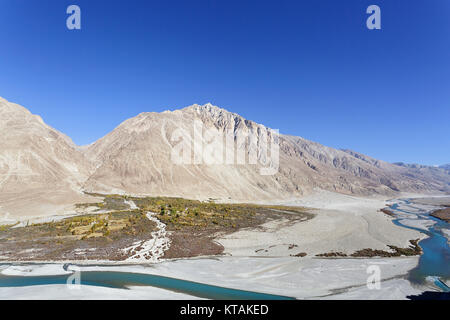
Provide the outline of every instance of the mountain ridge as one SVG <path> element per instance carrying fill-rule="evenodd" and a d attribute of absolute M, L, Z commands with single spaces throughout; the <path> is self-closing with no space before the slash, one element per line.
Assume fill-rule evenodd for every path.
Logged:
<path fill-rule="evenodd" d="M 38 116 L 32 114 L 25 108 L 0 98 L 0 128 L 11 137 L 10 141 L 0 138 L 0 155 L 4 158 L 18 150 L 35 155 L 27 161 L 31 168 L 40 174 L 40 179 L 10 177 L 0 184 L 0 193 L 29 189 L 28 181 L 33 181 L 33 191 L 53 183 L 61 192 L 78 193 L 83 191 L 151 195 L 179 196 L 193 198 L 219 198 L 240 201 L 267 200 L 300 197 L 320 189 L 341 193 L 365 196 L 377 194 L 391 196 L 404 192 L 417 193 L 450 193 L 450 174 L 447 169 L 424 166 L 411 166 L 388 163 L 351 150 L 339 150 L 296 136 L 277 134 L 274 130 L 209 103 L 202 105 L 194 104 L 181 109 L 169 110 L 160 113 L 146 112 L 125 120 L 105 136 L 86 146 L 78 146 L 68 137 L 49 126 Z M 212 164 L 195 162 L 195 148 L 187 163 L 173 163 L 173 151 L 185 138 L 187 145 L 201 146 L 210 150 L 211 160 L 227 159 L 228 152 L 233 155 L 230 163 L 219 162 Z M 270 155 L 259 150 L 266 145 L 267 138 L 277 139 L 279 148 L 278 172 L 272 175 L 260 175 L 261 170 L 266 164 L 275 165 Z M 207 131 L 230 137 L 229 144 L 223 138 L 213 139 L 203 135 Z M 246 163 L 237 163 L 239 151 L 245 155 Z M 195 124 L 202 127 L 202 136 L 196 135 Z M 47 159 L 40 167 L 36 158 Z M 255 156 L 256 163 L 249 163 L 250 156 Z"/>

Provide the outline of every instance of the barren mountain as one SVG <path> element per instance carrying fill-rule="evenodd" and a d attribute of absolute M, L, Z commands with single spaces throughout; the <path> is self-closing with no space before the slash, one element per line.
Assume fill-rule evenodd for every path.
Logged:
<path fill-rule="evenodd" d="M 109 190 L 137 194 L 180 196 L 194 198 L 231 198 L 236 199 L 275 198 L 285 189 L 274 177 L 260 176 L 259 165 L 243 164 L 224 164 L 223 156 L 226 149 L 229 154 L 234 152 L 237 138 L 249 132 L 258 140 L 269 131 L 266 127 L 245 120 L 239 116 L 210 105 L 200 106 L 196 105 L 172 112 L 154 113 L 143 113 L 134 118 L 127 120 L 109 134 L 87 148 L 87 156 L 98 167 L 85 184 L 87 190 L 105 192 Z M 219 128 L 219 133 L 228 132 L 233 136 L 233 145 L 226 145 L 222 139 L 210 139 L 206 134 L 194 134 L 195 121 L 200 121 L 204 131 L 213 128 Z M 172 153 L 183 141 L 192 146 L 192 153 L 188 160 L 184 159 L 172 160 Z M 204 152 L 199 153 L 212 155 L 200 160 L 200 164 L 195 164 L 194 152 L 202 143 Z M 197 146 L 191 145 L 194 139 Z"/>
<path fill-rule="evenodd" d="M 54 214 L 58 209 L 81 199 L 81 190 L 82 184 L 87 178 L 90 171 L 90 165 L 83 155 L 68 137 L 45 124 L 39 116 L 31 114 L 28 110 L 18 105 L 0 98 L 0 219 L 7 220 L 9 216 L 33 216 L 43 214 Z"/>
<path fill-rule="evenodd" d="M 277 134 L 274 130 L 212 105 L 193 105 L 180 110 L 157 113 L 143 113 L 124 122 L 107 135 L 91 145 L 82 148 L 75 145 L 68 137 L 45 124 L 39 116 L 33 115 L 23 107 L 0 98 L 0 219 L 7 220 L 9 215 L 20 216 L 52 215 L 64 207 L 86 199 L 82 191 L 151 195 L 178 196 L 188 198 L 216 198 L 237 201 L 284 199 L 298 197 L 320 189 L 348 194 L 363 195 L 380 194 L 394 196 L 400 192 L 427 193 L 450 193 L 450 173 L 445 168 L 391 164 L 348 150 L 337 150 L 297 137 Z"/>
<path fill-rule="evenodd" d="M 271 129 L 220 108 L 207 104 L 202 106 L 195 105 L 179 110 L 160 113 L 143 113 L 124 122 L 106 136 L 90 146 L 86 152 L 87 157 L 96 164 L 96 169 L 85 184 L 86 190 L 108 192 L 112 191 L 138 194 L 165 195 L 199 198 L 231 198 L 235 200 L 262 200 L 298 197 L 311 192 L 317 188 L 348 194 L 365 195 L 377 194 L 394 195 L 401 191 L 419 193 L 432 193 L 449 192 L 450 174 L 442 169 L 429 167 L 415 168 L 401 166 L 374 159 L 350 150 L 337 150 L 298 137 L 283 135 L 277 136 Z M 185 158 L 173 158 L 173 153 L 183 142 L 193 150 L 202 149 L 196 153 L 205 155 L 200 161 L 194 151 Z M 273 161 L 269 147 L 265 148 L 269 136 L 279 143 L 279 166 Z M 270 164 L 277 169 L 275 174 L 263 175 L 260 170 Z M 245 161 L 238 160 L 241 153 L 245 153 Z M 251 161 L 252 154 L 257 161 Z"/>

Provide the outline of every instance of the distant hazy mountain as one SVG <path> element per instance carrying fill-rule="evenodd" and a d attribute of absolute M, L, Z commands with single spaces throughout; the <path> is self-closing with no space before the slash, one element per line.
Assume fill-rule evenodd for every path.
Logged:
<path fill-rule="evenodd" d="M 82 190 L 104 192 L 176 196 L 192 198 L 230 198 L 237 200 L 275 199 L 296 197 L 312 192 L 316 188 L 348 194 L 365 195 L 375 194 L 394 195 L 401 191 L 420 193 L 450 192 L 450 178 L 448 167 L 434 167 L 393 164 L 371 158 L 351 150 L 338 150 L 298 137 L 283 135 L 277 136 L 271 129 L 209 104 L 192 106 L 179 110 L 160 113 L 143 113 L 124 122 L 110 133 L 89 146 L 81 148 L 74 145 L 69 138 L 44 123 L 40 117 L 33 115 L 25 108 L 0 99 L 0 215 L 6 211 L 13 212 L 21 199 L 43 199 L 48 206 L 69 203 L 79 196 Z M 233 154 L 229 164 L 215 164 L 178 162 L 173 160 L 174 148 L 179 147 L 183 138 L 191 147 L 194 140 L 197 149 L 201 144 L 213 157 L 224 159 L 223 154 Z M 274 137 L 279 143 L 279 166 L 265 153 L 260 151 L 268 137 Z M 210 135 L 194 134 L 194 127 L 199 125 L 203 128 L 201 132 L 209 131 L 228 135 L 227 143 L 220 139 L 213 140 Z M 279 168 L 274 175 L 261 175 L 261 169 L 266 167 L 265 162 Z M 246 157 L 245 163 L 237 163 L 236 158 L 238 152 Z M 258 164 L 253 164 L 247 159 L 254 154 Z M 24 209 L 37 210 L 35 205 Z"/>

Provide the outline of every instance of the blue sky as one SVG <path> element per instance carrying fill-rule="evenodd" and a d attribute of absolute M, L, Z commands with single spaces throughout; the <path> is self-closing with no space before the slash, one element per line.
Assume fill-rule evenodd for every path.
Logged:
<path fill-rule="evenodd" d="M 433 165 L 450 162 L 450 0 L 399 1 L 359 0 L 331 1 L 181 0 L 142 1 L 82 0 L 0 0 L 0 96 L 23 105 L 43 118 L 50 125 L 67 134 L 78 144 L 88 144 L 105 135 L 123 121 L 142 112 L 180 108 L 195 103 L 212 103 L 287 134 L 297 135 L 337 148 L 349 148 L 386 161 L 400 161 Z M 66 8 L 71 4 L 79 5 L 82 12 L 82 30 L 72 32 L 66 28 Z M 375 3 L 381 7 L 382 30 L 366 29 L 366 7 Z"/>

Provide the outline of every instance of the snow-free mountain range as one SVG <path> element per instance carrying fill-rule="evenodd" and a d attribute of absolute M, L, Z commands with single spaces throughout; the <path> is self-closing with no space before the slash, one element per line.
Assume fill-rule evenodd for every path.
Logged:
<path fill-rule="evenodd" d="M 175 163 L 170 156 L 177 141 L 173 139 L 177 131 L 192 132 L 195 121 L 202 124 L 204 130 L 213 128 L 233 136 L 234 146 L 227 146 L 234 150 L 251 150 L 259 145 L 266 136 L 272 133 L 271 129 L 210 104 L 189 106 L 183 109 L 158 113 L 146 112 L 125 121 L 104 137 L 89 146 L 77 146 L 67 136 L 46 124 L 41 117 L 31 114 L 26 108 L 0 98 L 0 218 L 6 219 L 15 217 L 51 215 L 64 208 L 85 200 L 88 196 L 83 192 L 113 193 L 205 199 L 211 198 L 233 201 L 265 201 L 298 198 L 319 190 L 323 190 L 359 196 L 385 195 L 393 197 L 401 193 L 428 194 L 450 194 L 450 175 L 449 164 L 438 167 L 398 163 L 394 164 L 372 158 L 350 150 L 338 150 L 298 137 L 279 134 L 279 169 L 275 175 L 261 175 L 258 164 L 199 164 Z M 223 153 L 222 144 L 208 141 L 195 141 L 202 142 L 219 155 Z M 208 140 L 204 137 L 193 135 L 195 139 Z"/>

